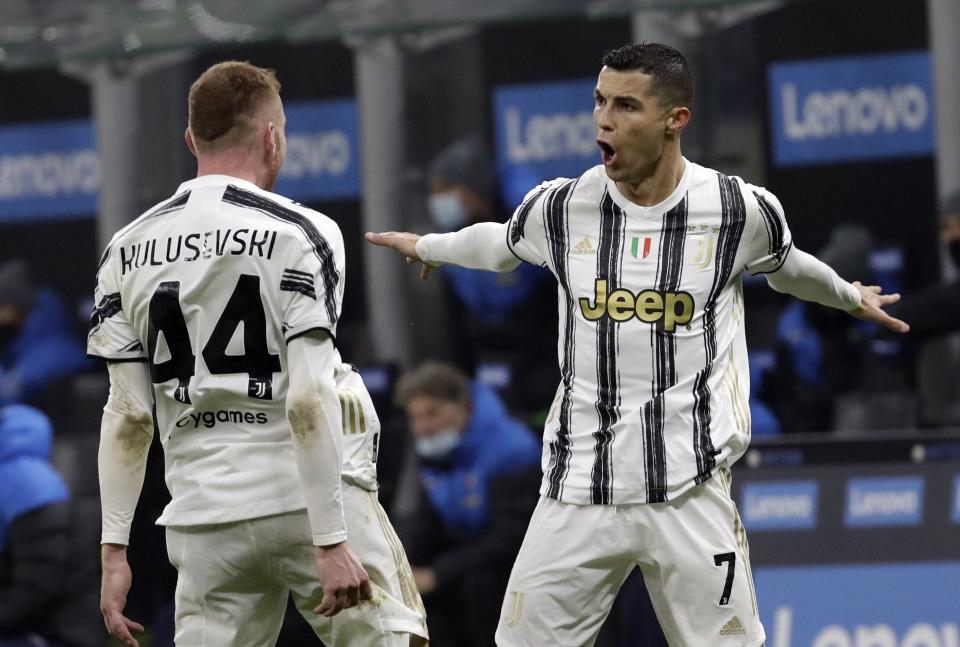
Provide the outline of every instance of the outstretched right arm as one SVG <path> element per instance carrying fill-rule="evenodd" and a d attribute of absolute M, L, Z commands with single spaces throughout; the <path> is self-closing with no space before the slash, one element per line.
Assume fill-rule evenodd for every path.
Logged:
<path fill-rule="evenodd" d="M 453 264 L 472 269 L 500 272 L 510 272 L 519 265 L 520 260 L 508 247 L 506 240 L 509 223 L 484 222 L 467 227 L 458 231 L 444 234 L 430 234 L 422 236 L 406 232 L 366 233 L 366 239 L 373 244 L 394 249 L 406 257 L 409 262 L 422 262 L 421 278 L 425 278 L 433 267 L 444 264 Z"/>
<path fill-rule="evenodd" d="M 421 236 L 405 232 L 367 233 L 366 240 L 376 245 L 392 248 L 406 257 L 408 263 L 422 262 L 421 278 L 425 278 L 433 267 L 444 264 L 452 264 L 467 268 L 499 272 L 510 272 L 518 266 L 521 260 L 540 266 L 545 266 L 547 241 L 541 214 L 542 198 L 551 187 L 557 187 L 562 179 L 543 184 L 529 192 L 522 203 L 506 223 L 487 222 L 475 224 L 455 232 Z"/>

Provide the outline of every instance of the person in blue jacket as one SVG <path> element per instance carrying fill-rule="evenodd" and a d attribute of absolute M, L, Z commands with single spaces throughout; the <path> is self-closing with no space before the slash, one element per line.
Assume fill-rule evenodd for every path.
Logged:
<path fill-rule="evenodd" d="M 453 361 L 471 376 L 486 367 L 494 367 L 500 377 L 497 387 L 511 409 L 532 416 L 545 412 L 553 397 L 553 386 L 559 378 L 556 365 L 554 338 L 556 327 L 556 290 L 549 272 L 529 264 L 523 264 L 509 273 L 488 272 L 447 265 L 439 269 L 447 295 Z M 519 202 L 525 193 L 538 183 L 534 177 L 504 183 L 526 185 L 517 198 L 515 189 L 499 191 L 497 177 L 489 151 L 479 136 L 470 136 L 452 143 L 433 158 L 428 167 L 428 211 L 436 230 L 447 232 L 480 222 L 504 222 L 510 215 L 510 208 L 503 203 Z"/>
<path fill-rule="evenodd" d="M 494 391 L 479 382 L 472 382 L 452 365 L 429 361 L 401 378 L 396 389 L 396 402 L 405 409 L 418 459 L 419 500 L 410 514 L 398 519 L 398 528 L 413 566 L 414 576 L 426 606 L 432 645 L 466 647 L 493 646 L 494 635 L 510 569 L 537 501 L 536 491 L 540 478 L 540 443 L 524 424 L 511 417 Z"/>
<path fill-rule="evenodd" d="M 30 406 L 17 404 L 0 407 L 0 647 L 23 647 L 38 645 L 61 647 L 92 647 L 103 644 L 105 637 L 96 615 L 98 588 L 96 579 L 84 575 L 79 565 L 85 562 L 84 556 L 75 554 L 72 543 L 73 525 L 69 491 L 63 480 L 49 463 L 52 444 L 52 429 L 48 418 L 40 411 Z"/>
<path fill-rule="evenodd" d="M 0 266 L 0 405 L 12 403 L 33 403 L 48 385 L 59 379 L 78 373 L 90 367 L 80 337 L 74 329 L 70 312 L 57 293 L 48 288 L 36 288 L 31 278 L 29 267 L 21 259 L 14 259 Z"/>

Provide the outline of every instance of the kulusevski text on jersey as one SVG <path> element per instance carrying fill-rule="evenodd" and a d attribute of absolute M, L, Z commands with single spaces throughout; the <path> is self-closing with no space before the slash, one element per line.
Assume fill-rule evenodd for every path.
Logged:
<path fill-rule="evenodd" d="M 200 233 L 172 236 L 165 239 L 152 239 L 125 246 L 120 249 L 122 275 L 145 266 L 158 266 L 179 261 L 193 262 L 201 258 L 207 259 L 215 256 L 234 255 L 247 255 L 271 259 L 277 237 L 276 230 L 239 228 L 235 230 L 229 229 L 219 229 Z"/>

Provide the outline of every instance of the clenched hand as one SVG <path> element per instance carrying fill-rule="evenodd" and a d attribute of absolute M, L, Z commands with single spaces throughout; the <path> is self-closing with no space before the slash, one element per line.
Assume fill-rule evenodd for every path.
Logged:
<path fill-rule="evenodd" d="M 332 617 L 344 609 L 356 606 L 360 601 L 372 599 L 372 591 L 369 577 L 359 559 L 345 541 L 330 546 L 314 548 L 314 563 L 323 592 L 322 603 L 313 611 L 327 617 Z"/>

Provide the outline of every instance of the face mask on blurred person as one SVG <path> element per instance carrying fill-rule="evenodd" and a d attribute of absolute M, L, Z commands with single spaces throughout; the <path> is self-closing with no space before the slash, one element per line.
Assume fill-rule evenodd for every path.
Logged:
<path fill-rule="evenodd" d="M 949 241 L 947 248 L 951 258 L 957 270 L 960 270 L 960 239 L 958 239 Z"/>
<path fill-rule="evenodd" d="M 438 228 L 444 232 L 450 232 L 460 229 L 466 223 L 467 215 L 460 198 L 453 192 L 431 194 L 428 199 L 428 208 L 431 219 Z"/>
<path fill-rule="evenodd" d="M 415 438 L 415 450 L 419 457 L 427 460 L 440 461 L 447 459 L 460 443 L 461 436 L 458 430 L 454 428 L 447 428 L 429 436 Z"/>

